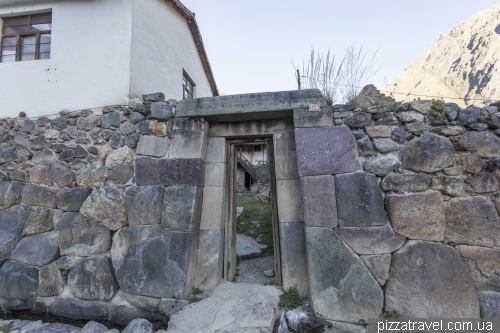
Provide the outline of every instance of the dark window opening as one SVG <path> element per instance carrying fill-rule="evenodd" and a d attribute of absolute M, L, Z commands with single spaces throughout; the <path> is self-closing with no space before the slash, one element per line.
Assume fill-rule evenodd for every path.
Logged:
<path fill-rule="evenodd" d="M 183 99 L 194 98 L 195 94 L 194 93 L 194 89 L 195 85 L 193 81 L 190 78 L 184 70 L 183 75 L 182 81 L 183 87 Z"/>

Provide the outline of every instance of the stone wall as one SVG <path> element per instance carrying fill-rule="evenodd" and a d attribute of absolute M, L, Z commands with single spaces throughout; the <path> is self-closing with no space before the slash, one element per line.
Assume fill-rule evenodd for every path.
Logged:
<path fill-rule="evenodd" d="M 5 310 L 33 310 L 75 319 L 101 319 L 125 326 L 132 318 L 144 318 L 154 321 L 162 321 L 187 303 L 186 299 L 193 287 L 203 188 L 206 123 L 202 120 L 173 119 L 175 100 L 164 101 L 163 93 L 144 96 L 144 103 L 73 112 L 61 112 L 59 117 L 31 119 L 0 119 L 0 307 Z"/>
<path fill-rule="evenodd" d="M 365 98 L 362 109 L 347 105 L 339 105 L 316 112 L 300 109 L 294 110 L 295 136 L 298 170 L 300 178 L 310 286 L 310 297 L 316 315 L 332 320 L 359 323 L 379 316 L 382 311 L 398 311 L 403 317 L 423 318 L 498 317 L 500 304 L 500 216 L 499 186 L 500 176 L 500 115 L 497 104 L 482 108 L 472 107 L 460 110 L 456 104 L 448 103 L 442 112 L 435 112 L 433 101 L 416 101 L 405 104 L 399 104 L 375 91 L 372 85 L 369 98 Z"/>

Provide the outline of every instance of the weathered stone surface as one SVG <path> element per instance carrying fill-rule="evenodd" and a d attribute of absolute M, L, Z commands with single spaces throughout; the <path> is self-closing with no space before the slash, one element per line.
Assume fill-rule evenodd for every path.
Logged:
<path fill-rule="evenodd" d="M 324 176 L 317 176 L 301 177 L 300 181 L 301 185 L 300 191 L 302 195 L 302 205 L 303 219 L 307 226 L 311 226 L 333 228 L 338 225 L 336 200 L 335 191 L 335 181 L 334 176 L 326 175 Z"/>
<path fill-rule="evenodd" d="M 67 324 L 57 323 L 47 323 L 42 325 L 35 330 L 29 332 L 40 333 L 72 333 L 76 331 L 78 332 L 79 328 L 75 326 Z"/>
<path fill-rule="evenodd" d="M 205 133 L 200 131 L 173 130 L 172 137 L 168 155 L 169 158 L 200 158 L 205 160 L 206 142 L 206 137 Z"/>
<path fill-rule="evenodd" d="M 438 190 L 443 193 L 452 196 L 461 196 L 464 192 L 464 182 L 462 178 L 456 177 L 451 177 L 439 175 L 434 177 L 432 181 L 433 184 L 433 188 Z"/>
<path fill-rule="evenodd" d="M 0 211 L 0 260 L 5 259 L 9 259 L 12 252 L 22 237 L 22 232 L 26 221 L 29 215 L 29 207 L 22 205 L 17 205 Z"/>
<path fill-rule="evenodd" d="M 500 293 L 491 291 L 480 291 L 479 294 L 479 301 L 481 313 L 481 318 L 500 318 Z"/>
<path fill-rule="evenodd" d="M 31 310 L 35 299 L 38 285 L 38 279 L 39 273 L 38 268 L 10 261 L 6 261 L 0 268 L 0 305 L 7 310 Z"/>
<path fill-rule="evenodd" d="M 324 320 L 316 317 L 311 307 L 307 306 L 301 306 L 291 310 L 282 310 L 283 315 L 286 311 L 286 320 L 284 324 L 288 326 L 283 328 L 288 332 L 289 329 L 295 332 L 309 332 L 314 333 L 319 332 L 324 333 L 326 327 L 332 328 L 334 326 L 329 322 Z M 278 333 L 284 332 L 278 330 Z M 282 323 L 280 317 L 280 324 Z"/>
<path fill-rule="evenodd" d="M 199 302 L 194 303 L 171 317 L 169 324 L 169 332 L 211 333 L 222 332 L 271 332 L 276 318 L 276 310 L 280 291 L 274 287 L 246 284 L 235 284 L 228 282 L 222 282 L 217 288 L 211 296 Z M 249 307 L 253 311 L 248 311 Z"/>
<path fill-rule="evenodd" d="M 308 109 L 297 109 L 293 110 L 294 124 L 295 128 L 304 127 L 330 127 L 334 126 L 333 113 L 331 108 L 324 108 L 319 111 L 310 112 Z"/>
<path fill-rule="evenodd" d="M 363 167 L 366 172 L 372 173 L 378 176 L 382 176 L 388 174 L 394 170 L 396 166 L 400 163 L 399 159 L 393 155 L 378 155 L 378 156 L 365 160 Z"/>
<path fill-rule="evenodd" d="M 224 163 L 205 163 L 205 181 L 204 188 L 211 187 L 226 187 L 226 171 L 227 165 Z M 295 162 L 295 167 L 296 165 L 296 159 Z"/>
<path fill-rule="evenodd" d="M 13 161 L 16 158 L 17 154 L 17 149 L 12 147 L 11 148 L 1 149 L 0 150 L 0 165 Z"/>
<path fill-rule="evenodd" d="M 144 319 L 134 319 L 134 320 L 130 322 L 122 332 L 123 333 L 138 333 L 136 332 L 145 333 L 154 333 L 155 331 L 153 326 L 148 320 Z"/>
<path fill-rule="evenodd" d="M 106 166 L 105 168 L 100 161 L 95 163 L 89 164 L 80 169 L 77 173 L 76 181 L 78 186 L 85 187 L 100 187 L 101 183 L 104 179 L 106 171 Z"/>
<path fill-rule="evenodd" d="M 494 134 L 490 132 L 468 132 L 459 136 L 459 142 L 460 146 L 469 151 L 473 153 L 477 154 L 482 157 L 489 158 L 500 158 L 500 139 Z"/>
<path fill-rule="evenodd" d="M 357 158 L 357 147 L 353 136 L 350 130 L 345 126 L 338 127 L 310 128 L 299 128 L 295 129 L 295 137 L 297 156 L 298 171 L 300 176 L 307 176 L 353 172 L 360 169 L 360 164 Z"/>
<path fill-rule="evenodd" d="M 303 222 L 300 183 L 300 179 L 295 179 L 291 180 L 280 180 L 276 181 L 277 200 L 278 208 L 278 217 L 280 222 Z"/>
<path fill-rule="evenodd" d="M 404 318 L 479 318 L 479 307 L 477 295 L 472 278 L 468 269 L 456 251 L 451 247 L 436 243 L 430 243 L 419 241 L 411 241 L 393 255 L 390 272 L 390 276 L 385 287 L 386 294 L 385 305 L 386 310 L 391 311 L 397 310 Z"/>
<path fill-rule="evenodd" d="M 94 221 L 102 224 L 112 230 L 117 230 L 122 227 L 127 225 L 127 217 L 126 202 L 124 193 L 116 188 L 108 187 L 100 189 L 96 189 L 89 195 L 80 208 L 80 213 L 84 216 Z"/>
<path fill-rule="evenodd" d="M 424 191 L 429 188 L 432 180 L 430 176 L 423 174 L 391 174 L 384 178 L 381 183 L 381 186 L 384 191 L 407 192 L 417 192 Z"/>
<path fill-rule="evenodd" d="M 344 124 L 350 127 L 351 128 L 362 128 L 368 125 L 372 122 L 372 117 L 370 113 L 362 112 L 357 112 L 352 115 L 344 119 Z"/>
<path fill-rule="evenodd" d="M 126 300 L 131 304 L 143 310 L 156 312 L 157 311 L 160 304 L 161 300 L 160 298 L 149 297 L 145 296 L 129 294 L 123 291 L 120 291 L 120 296 L 124 298 Z"/>
<path fill-rule="evenodd" d="M 80 333 L 106 333 L 108 332 L 108 328 L 105 326 L 101 324 L 94 321 L 90 321 L 82 328 Z"/>
<path fill-rule="evenodd" d="M 361 255 L 360 257 L 363 261 L 374 277 L 381 286 L 384 286 L 386 282 L 389 277 L 389 270 L 391 262 L 391 254 L 384 254 L 382 255 Z"/>
<path fill-rule="evenodd" d="M 358 324 L 353 324 L 342 322 L 332 322 L 332 327 L 329 327 L 325 326 L 324 331 L 326 333 L 365 333 L 368 331 L 367 330 L 364 325 Z"/>
<path fill-rule="evenodd" d="M 45 233 L 23 238 L 17 245 L 11 255 L 11 259 L 23 263 L 35 266 L 44 266 L 56 260 L 59 256 L 59 246 L 58 248 L 59 231 L 51 231 Z"/>
<path fill-rule="evenodd" d="M 384 207 L 382 192 L 374 175 L 362 172 L 357 173 L 338 175 L 335 178 L 336 194 L 339 226 L 345 227 L 385 225 L 387 216 Z"/>
<path fill-rule="evenodd" d="M 47 167 L 43 166 L 35 166 L 29 169 L 30 182 L 38 184 L 47 184 Z"/>
<path fill-rule="evenodd" d="M 46 297 L 57 296 L 63 292 L 65 283 L 63 276 L 56 263 L 55 262 L 50 264 L 39 269 L 39 281 L 38 285 L 37 294 L 40 297 Z"/>
<path fill-rule="evenodd" d="M 170 186 L 165 189 L 163 196 L 163 201 L 161 219 L 161 224 L 162 228 L 172 231 L 195 231 L 199 230 L 201 215 L 201 208 L 203 195 L 203 191 L 198 186 Z"/>
<path fill-rule="evenodd" d="M 455 160 L 455 150 L 450 141 L 446 138 L 425 134 L 420 138 L 411 142 L 409 145 L 405 146 L 400 150 L 399 155 L 401 161 L 404 168 L 417 171 L 434 172 L 453 165 Z"/>
<path fill-rule="evenodd" d="M 165 95 L 161 92 L 156 92 L 158 93 L 144 94 L 142 95 L 143 101 L 146 102 L 163 102 L 165 99 Z"/>
<path fill-rule="evenodd" d="M 460 245 L 455 247 L 469 267 L 477 289 L 480 290 L 485 290 L 500 291 L 500 250 L 483 247 Z"/>
<path fill-rule="evenodd" d="M 81 145 L 77 145 L 74 150 L 74 152 L 73 156 L 76 158 L 83 158 L 87 157 L 88 153 L 87 152 Z"/>
<path fill-rule="evenodd" d="M 29 148 L 33 150 L 38 151 L 46 148 L 50 148 L 51 145 L 43 135 L 39 135 L 41 136 L 37 136 L 31 140 L 30 141 L 30 146 Z"/>
<path fill-rule="evenodd" d="M 158 308 L 158 311 L 169 318 L 173 315 L 181 310 L 185 307 L 190 304 L 190 302 L 186 300 L 172 299 L 168 299 L 162 298 Z"/>
<path fill-rule="evenodd" d="M 437 192 L 429 192 L 420 194 L 410 194 L 405 196 L 395 195 L 388 196 L 388 209 L 391 222 L 394 231 L 411 239 L 417 239 L 433 241 L 443 241 L 446 221 L 441 195 Z"/>
<path fill-rule="evenodd" d="M 167 130 L 167 126 L 165 122 L 152 120 L 149 123 L 149 130 L 150 134 L 157 136 L 163 137 L 167 136 L 168 132 Z"/>
<path fill-rule="evenodd" d="M 21 170 L 14 170 L 9 173 L 9 175 L 11 180 L 16 181 L 27 182 L 28 180 L 28 176 L 26 172 Z"/>
<path fill-rule="evenodd" d="M 109 303 L 97 301 L 85 301 L 70 297 L 57 297 L 49 307 L 49 312 L 54 315 L 77 320 L 108 320 L 109 313 L 108 304 Z"/>
<path fill-rule="evenodd" d="M 476 107 L 469 107 L 465 109 L 459 109 L 458 112 L 457 121 L 460 125 L 464 126 L 472 124 L 477 122 L 481 114 L 481 109 Z"/>
<path fill-rule="evenodd" d="M 379 139 L 373 139 L 373 145 L 376 150 L 384 154 L 393 151 L 398 150 L 403 146 L 389 138 L 381 138 Z"/>
<path fill-rule="evenodd" d="M 23 187 L 23 183 L 15 181 L 2 181 L 0 184 L 0 209 L 4 209 L 20 203 L 21 199 L 21 194 Z"/>
<path fill-rule="evenodd" d="M 407 112 L 403 112 L 399 113 L 399 117 L 400 121 L 404 123 L 416 121 L 423 122 L 424 120 L 424 116 L 421 114 L 413 111 L 409 111 Z"/>
<path fill-rule="evenodd" d="M 116 132 L 109 138 L 109 146 L 114 149 L 124 146 L 124 139 L 121 135 L 120 133 Z"/>
<path fill-rule="evenodd" d="M 47 165 L 57 160 L 57 156 L 56 155 L 52 150 L 48 149 L 44 149 L 34 154 L 32 158 L 32 162 L 33 164 L 42 165 Z M 1 163 L 1 158 L 0 160 L 0 165 Z"/>
<path fill-rule="evenodd" d="M 335 228 L 336 231 L 347 245 L 358 254 L 368 254 L 368 255 L 392 253 L 401 247 L 405 241 L 405 237 L 402 236 L 395 233 L 387 226 L 380 227 L 369 227 L 347 228 Z"/>
<path fill-rule="evenodd" d="M 59 223 L 59 230 L 60 234 L 59 239 L 59 246 L 61 251 L 61 255 L 88 256 L 104 253 L 110 249 L 111 245 L 111 233 L 109 229 L 102 225 L 94 222 L 86 218 L 82 215 L 78 213 L 65 213 Z"/>
<path fill-rule="evenodd" d="M 134 156 L 133 152 L 131 148 L 127 146 L 124 146 L 115 150 L 114 150 L 107 156 L 105 164 L 106 167 L 110 168 L 116 165 L 127 163 L 132 163 L 134 160 Z"/>
<path fill-rule="evenodd" d="M 357 141 L 357 145 L 359 153 L 360 156 L 364 156 L 365 157 L 374 155 L 374 149 L 370 139 L 368 136 L 363 137 Z"/>
<path fill-rule="evenodd" d="M 137 128 L 136 126 L 128 122 L 126 122 L 120 125 L 120 132 L 125 136 L 127 136 L 131 134 L 136 132 Z"/>
<path fill-rule="evenodd" d="M 498 185 L 496 180 L 491 173 L 481 172 L 477 174 L 467 178 L 466 182 L 471 185 L 474 192 L 479 193 L 486 193 L 493 192 L 498 190 Z"/>
<path fill-rule="evenodd" d="M 74 297 L 84 300 L 101 301 L 109 301 L 114 295 L 118 289 L 118 284 L 115 279 L 110 258 L 106 254 L 85 259 L 71 269 L 68 276 L 68 284 Z"/>
<path fill-rule="evenodd" d="M 304 223 L 280 223 L 279 233 L 280 233 L 281 260 L 282 266 L 282 271 L 283 287 L 286 289 L 296 286 L 299 293 L 299 295 L 306 297 L 309 295 L 309 282 L 307 270 L 307 261 L 305 243 L 305 236 Z"/>
<path fill-rule="evenodd" d="M 173 116 L 172 108 L 168 103 L 164 102 L 152 102 L 150 108 L 150 113 L 149 118 L 159 120 L 166 121 L 172 118 Z"/>
<path fill-rule="evenodd" d="M 485 123 L 475 123 L 468 126 L 468 127 L 473 130 L 478 131 L 486 131 L 488 129 L 489 125 Z"/>
<path fill-rule="evenodd" d="M 392 131 L 390 127 L 385 125 L 377 125 L 373 126 L 370 126 L 365 128 L 365 130 L 368 136 L 372 138 L 389 138 L 391 137 L 391 133 Z"/>
<path fill-rule="evenodd" d="M 204 171 L 204 162 L 200 159 L 156 159 L 142 157 L 144 158 L 137 158 L 135 162 L 136 178 L 136 183 L 138 186 L 159 185 L 177 185 L 196 186 L 203 187 Z"/>
<path fill-rule="evenodd" d="M 130 226 L 139 225 L 152 225 L 161 223 L 162 208 L 164 192 L 164 186 L 141 186 L 139 187 L 130 187 L 126 193 L 126 201 L 128 216 L 128 222 Z"/>
<path fill-rule="evenodd" d="M 124 118 L 122 113 L 117 112 L 110 112 L 112 113 L 105 114 L 101 119 L 101 127 L 108 129 L 108 128 L 113 127 L 118 127 L 121 122 Z"/>
<path fill-rule="evenodd" d="M 463 198 L 450 200 L 446 210 L 447 225 L 446 226 L 445 236 L 448 241 L 453 243 L 491 247 L 500 248 L 500 219 L 494 205 L 490 201 L 483 197 L 473 197 L 471 198 Z"/>
<path fill-rule="evenodd" d="M 480 156 L 476 154 L 468 154 L 466 155 L 462 155 L 461 158 L 462 165 L 464 168 L 466 172 L 472 173 L 476 173 L 480 172 L 486 165 L 486 162 L 482 160 Z"/>
<path fill-rule="evenodd" d="M 216 137 L 207 139 L 207 144 L 206 163 L 225 163 L 226 159 L 226 139 L 223 137 Z M 285 137 L 285 134 L 276 134 L 276 140 L 274 141 L 275 145 L 279 145 L 279 143 L 283 141 L 281 140 L 285 140 L 285 143 L 288 143 L 287 140 L 290 137 Z M 290 148 L 286 150 L 291 150 L 295 151 L 295 144 L 293 140 L 293 144 L 285 146 Z M 293 139 L 293 133 L 292 134 L 291 134 Z"/>
<path fill-rule="evenodd" d="M 115 303 L 109 303 L 109 312 L 108 321 L 117 325 L 121 326 L 125 326 L 135 319 L 143 319 L 147 320 L 151 322 L 157 322 L 162 321 L 164 325 L 168 322 L 167 318 L 160 314 L 156 312 L 152 312 L 143 310 L 134 306 L 128 304 L 124 302 L 122 303 L 118 301 Z"/>
<path fill-rule="evenodd" d="M 89 188 L 73 188 L 71 189 L 58 189 L 56 196 L 56 202 L 57 208 L 65 211 L 72 212 L 78 212 L 81 206 L 92 190 Z"/>
<path fill-rule="evenodd" d="M 136 124 L 144 120 L 146 118 L 141 113 L 137 112 L 132 112 L 129 117 L 129 120 L 134 124 Z"/>
<path fill-rule="evenodd" d="M 384 301 L 382 290 L 362 261 L 340 238 L 332 229 L 310 227 L 305 229 L 310 288 L 310 298 L 315 314 L 320 317 L 329 320 L 340 320 L 355 323 L 376 317 L 381 313 Z"/>
<path fill-rule="evenodd" d="M 219 283 L 222 277 L 223 253 L 222 251 L 223 247 L 223 243 L 221 239 L 221 230 L 201 230 L 199 235 L 196 272 L 194 286 L 203 290 L 213 290 Z"/>
<path fill-rule="evenodd" d="M 120 165 L 113 166 L 109 171 L 109 173 L 107 177 L 107 180 L 113 182 L 117 184 L 126 184 L 134 174 L 134 168 L 133 164 L 118 164 Z"/>
<path fill-rule="evenodd" d="M 170 139 L 167 137 L 163 137 L 151 136 L 143 135 L 140 139 L 138 143 L 136 153 L 139 155 L 144 155 L 156 157 L 165 157 L 168 151 L 170 144 Z"/>
<path fill-rule="evenodd" d="M 28 218 L 25 223 L 23 231 L 23 235 L 32 235 L 50 231 L 54 229 L 53 220 L 54 211 L 43 207 L 31 206 Z"/>
<path fill-rule="evenodd" d="M 447 136 L 455 136 L 463 133 L 467 131 L 466 128 L 465 128 L 461 126 L 449 126 L 445 127 L 440 127 L 432 130 L 436 133 L 440 135 Z"/>
<path fill-rule="evenodd" d="M 403 144 L 407 141 L 412 139 L 413 137 L 413 135 L 409 133 L 405 132 L 405 131 L 398 127 L 395 127 L 392 131 L 391 135 L 391 139 L 396 142 Z"/>
<path fill-rule="evenodd" d="M 57 190 L 55 189 L 44 187 L 38 185 L 30 184 L 25 184 L 21 193 L 21 202 L 28 205 L 36 206 L 40 206 L 48 208 L 56 208 L 56 196 Z"/>
<path fill-rule="evenodd" d="M 150 122 L 148 121 L 140 121 L 137 125 L 139 133 L 143 135 L 148 135 L 152 134 L 150 128 Z"/>
<path fill-rule="evenodd" d="M 75 185 L 76 176 L 74 172 L 65 162 L 57 162 L 51 163 L 48 167 L 47 176 L 48 184 L 52 185 L 54 183 L 59 187 L 67 187 L 67 186 L 71 187 Z"/>
<path fill-rule="evenodd" d="M 225 188 L 221 187 L 205 187 L 203 190 L 203 198 L 201 220 L 200 225 L 200 229 L 213 229 L 220 230 L 224 220 L 225 212 L 224 208 L 225 196 Z"/>
<path fill-rule="evenodd" d="M 428 112 L 432 110 L 433 102 L 434 101 L 428 100 L 415 100 L 417 101 L 413 101 L 410 105 L 410 109 L 416 111 L 417 111 L 423 114 L 427 114 Z"/>
<path fill-rule="evenodd" d="M 50 121 L 51 127 L 59 131 L 64 129 L 68 126 L 69 122 L 70 121 L 66 119 L 61 117 L 59 117 L 54 119 Z"/>
<path fill-rule="evenodd" d="M 58 266 L 59 270 L 61 270 L 62 274 L 67 276 L 69 273 L 70 269 L 80 263 L 86 257 L 68 256 L 62 256 L 53 263 Z"/>
<path fill-rule="evenodd" d="M 195 256 L 193 245 L 193 238 L 197 234 L 165 231 L 159 226 L 135 226 L 123 228 L 114 235 L 111 252 L 113 265 L 117 280 L 122 290 L 128 293 L 154 297 L 177 298 L 185 298 L 190 291 L 187 284 L 193 272 L 189 272 L 189 256 Z"/>

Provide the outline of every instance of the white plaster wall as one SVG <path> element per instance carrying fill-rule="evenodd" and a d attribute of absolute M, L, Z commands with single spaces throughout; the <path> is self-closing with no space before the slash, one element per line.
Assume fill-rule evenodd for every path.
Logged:
<path fill-rule="evenodd" d="M 144 93 L 163 92 L 167 99 L 173 98 L 178 100 L 182 99 L 182 81 L 183 69 L 187 72 L 196 85 L 195 90 L 195 97 L 206 97 L 213 96 L 208 79 L 205 74 L 199 54 L 187 22 L 175 9 L 164 0 L 133 0 L 133 16 L 130 97 L 139 97 Z"/>
<path fill-rule="evenodd" d="M 54 114 L 62 110 L 78 110 L 116 104 L 124 104 L 128 98 L 130 74 L 130 60 L 132 17 L 132 0 L 104 0 L 36 1 L 16 3 L 0 2 L 0 17 L 15 13 L 29 12 L 51 9 L 53 17 L 51 59 L 9 63 L 0 63 L 0 117 L 17 117 L 20 111 L 24 111 L 31 117 Z"/>

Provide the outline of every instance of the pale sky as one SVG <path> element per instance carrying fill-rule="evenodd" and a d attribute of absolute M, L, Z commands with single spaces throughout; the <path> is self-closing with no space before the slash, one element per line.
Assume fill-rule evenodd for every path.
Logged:
<path fill-rule="evenodd" d="M 378 50 L 376 58 L 379 69 L 371 81 L 379 88 L 397 76 L 416 58 L 439 39 L 440 35 L 449 31 L 481 9 L 485 9 L 497 4 L 499 0 L 420 0 L 416 1 L 400 0 L 310 0 L 306 1 L 290 0 L 181 0 L 196 16 L 218 88 L 226 94 L 236 94 L 297 89 L 294 70 L 290 58 L 297 65 L 308 59 L 312 45 L 316 50 L 326 53 L 329 49 L 339 57 L 343 56 L 347 48 L 354 44 L 361 47 L 371 55 Z"/>

